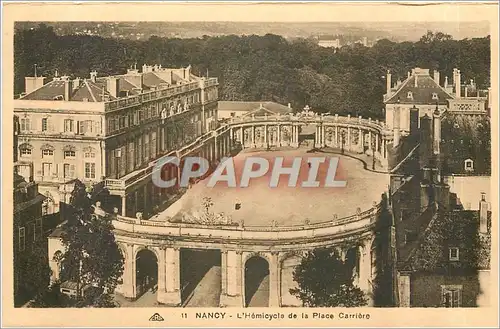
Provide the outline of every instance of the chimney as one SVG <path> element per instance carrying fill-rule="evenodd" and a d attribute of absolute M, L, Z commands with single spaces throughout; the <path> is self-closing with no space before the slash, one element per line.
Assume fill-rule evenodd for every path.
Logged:
<path fill-rule="evenodd" d="M 73 81 L 70 79 L 68 78 L 64 80 L 64 100 L 67 101 L 71 101 L 71 98 L 73 90 L 72 84 L 73 86 Z"/>
<path fill-rule="evenodd" d="M 390 70 L 387 71 L 386 82 L 386 91 L 387 89 L 386 95 L 387 93 L 386 99 L 389 99 L 391 96 L 391 75 Z"/>
<path fill-rule="evenodd" d="M 184 70 L 185 78 L 184 76 L 185 80 L 190 80 L 191 70 L 191 65 L 188 65 Z"/>
<path fill-rule="evenodd" d="M 410 71 L 408 71 L 407 76 L 407 78 L 410 78 L 411 74 Z"/>
<path fill-rule="evenodd" d="M 288 103 L 288 108 L 291 109 L 291 103 Z"/>
<path fill-rule="evenodd" d="M 444 88 L 447 89 L 448 87 L 448 77 L 447 76 L 445 77 Z"/>
<path fill-rule="evenodd" d="M 461 96 L 461 77 L 460 70 L 456 69 L 454 69 L 454 76 L 455 92 L 455 96 L 456 98 L 460 98 Z"/>
<path fill-rule="evenodd" d="M 436 106 L 436 108 L 433 114 L 434 121 L 433 130 L 433 153 L 436 155 L 440 154 L 440 150 L 441 130 L 441 114 L 438 108 L 438 106 Z"/>
<path fill-rule="evenodd" d="M 479 203 L 479 207 L 480 229 L 480 233 L 487 233 L 488 231 L 488 203 L 486 200 L 486 195 L 483 191 L 481 194 L 481 200 Z"/>
<path fill-rule="evenodd" d="M 97 75 L 97 71 L 93 70 L 95 71 L 90 72 L 90 77 L 91 81 L 95 83 L 96 81 Z"/>
<path fill-rule="evenodd" d="M 419 109 L 414 106 L 410 110 L 410 135 L 414 135 L 418 133 L 419 115 Z"/>
<path fill-rule="evenodd" d="M 118 98 L 120 93 L 119 84 L 119 78 L 111 76 L 107 78 L 107 90 L 110 94 L 112 96 L 116 98 Z"/>
<path fill-rule="evenodd" d="M 81 79 L 77 77 L 77 78 L 74 79 L 73 84 L 73 90 L 76 90 L 80 85 L 80 81 Z"/>
<path fill-rule="evenodd" d="M 433 151 L 432 149 L 433 145 L 432 140 L 432 120 L 426 113 L 420 120 L 420 136 L 419 159 L 419 164 L 421 169 L 425 167 L 429 164 L 429 161 Z"/>
<path fill-rule="evenodd" d="M 419 75 L 415 74 L 415 79 L 414 86 L 417 87 L 418 87 L 418 76 Z"/>
<path fill-rule="evenodd" d="M 438 70 L 435 70 L 434 73 L 434 80 L 436 83 L 436 84 L 440 85 L 440 74 Z"/>
<path fill-rule="evenodd" d="M 45 77 L 25 77 L 25 91 L 27 95 L 37 89 L 41 88 L 44 85 Z"/>

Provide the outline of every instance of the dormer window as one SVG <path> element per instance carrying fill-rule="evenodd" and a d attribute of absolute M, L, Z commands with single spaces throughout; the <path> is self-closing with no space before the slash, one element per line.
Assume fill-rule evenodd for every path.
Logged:
<path fill-rule="evenodd" d="M 459 248 L 455 247 L 451 247 L 450 249 L 449 247 L 449 260 L 452 261 L 459 261 Z"/>
<path fill-rule="evenodd" d="M 473 161 L 472 159 L 466 159 L 464 162 L 464 169 L 467 171 L 472 171 L 474 170 Z"/>
<path fill-rule="evenodd" d="M 436 93 L 432 93 L 432 99 L 434 100 L 438 100 L 438 94 Z"/>
<path fill-rule="evenodd" d="M 407 96 L 408 99 L 413 99 L 413 93 L 410 91 L 408 91 Z"/>

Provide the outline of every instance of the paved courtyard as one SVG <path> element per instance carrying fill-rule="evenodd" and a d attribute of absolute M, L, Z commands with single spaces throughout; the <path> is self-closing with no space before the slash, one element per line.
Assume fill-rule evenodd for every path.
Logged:
<path fill-rule="evenodd" d="M 314 153 L 306 153 L 305 150 L 258 152 L 241 153 L 233 159 L 238 187 L 229 189 L 224 181 L 212 187 L 207 187 L 208 178 L 194 185 L 181 199 L 180 213 L 185 212 L 197 215 L 202 209 L 202 199 L 209 196 L 213 202 L 212 212 L 230 215 L 235 223 L 244 220 L 246 226 L 269 226 L 274 219 L 277 225 L 302 225 L 307 218 L 311 223 L 331 220 L 335 213 L 339 218 L 354 214 L 358 206 L 363 211 L 371 208 L 374 201 L 379 202 L 382 194 L 388 185 L 388 175 L 365 170 L 361 161 L 349 157 L 336 154 Z M 278 156 L 284 157 L 283 167 L 291 167 L 294 157 L 303 157 L 298 182 L 307 180 L 309 168 L 305 159 L 309 157 L 339 157 L 339 162 L 336 180 L 347 180 L 347 187 L 324 187 L 324 183 L 328 170 L 328 161 L 320 165 L 317 179 L 320 183 L 320 188 L 292 187 L 288 187 L 288 176 L 282 175 L 277 188 L 269 187 L 271 168 L 266 175 L 260 178 L 250 180 L 250 184 L 247 188 L 239 187 L 239 183 L 245 159 L 252 156 L 264 157 L 270 161 L 270 169 Z M 237 203 L 242 204 L 239 210 L 234 209 Z"/>

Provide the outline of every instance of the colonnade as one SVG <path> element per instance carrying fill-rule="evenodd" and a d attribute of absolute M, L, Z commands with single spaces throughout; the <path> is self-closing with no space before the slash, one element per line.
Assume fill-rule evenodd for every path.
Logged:
<path fill-rule="evenodd" d="M 296 306 L 301 306 L 300 301 L 287 293 L 292 286 L 287 286 L 293 281 L 292 272 L 283 268 L 283 262 L 293 257 L 297 257 L 298 264 L 305 251 L 300 250 L 294 251 L 254 251 L 250 249 L 242 248 L 238 249 L 219 249 L 221 254 L 221 284 L 220 307 L 245 307 L 247 298 L 246 293 L 246 285 L 245 268 L 248 260 L 254 257 L 261 257 L 267 262 L 269 273 L 269 307 Z M 142 250 L 147 249 L 153 252 L 157 258 L 158 270 L 158 278 L 157 301 L 162 304 L 179 307 L 182 303 L 181 295 L 182 291 L 180 274 L 182 265 L 180 255 L 181 249 L 176 246 L 147 246 L 139 244 L 119 242 L 125 259 L 125 264 L 121 284 L 117 287 L 117 291 L 127 298 L 134 299 L 140 297 L 137 285 L 137 276 L 136 256 Z M 371 283 L 374 273 L 374 262 L 375 256 L 372 252 L 372 239 L 365 239 L 357 242 L 357 244 L 350 247 L 337 247 L 345 260 L 347 250 L 355 248 L 357 256 L 356 263 L 356 271 L 355 284 L 370 297 L 371 293 Z M 210 243 L 206 243 L 204 247 L 210 249 Z M 212 249 L 218 249 L 217 245 Z"/>

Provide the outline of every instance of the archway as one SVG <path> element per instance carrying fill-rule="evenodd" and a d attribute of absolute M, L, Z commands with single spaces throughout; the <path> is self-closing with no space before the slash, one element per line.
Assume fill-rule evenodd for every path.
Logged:
<path fill-rule="evenodd" d="M 259 256 L 253 256 L 246 261 L 245 266 L 244 280 L 245 286 L 245 307 L 269 307 L 269 294 L 270 290 L 269 287 L 270 283 L 269 278 L 269 265 L 266 259 Z"/>
<path fill-rule="evenodd" d="M 359 272 L 360 271 L 359 264 L 359 252 L 357 247 L 352 247 L 347 250 L 345 260 L 345 264 L 347 273 L 353 278 L 353 282 L 356 286 L 358 284 Z"/>
<path fill-rule="evenodd" d="M 145 294 L 146 292 L 150 291 L 155 294 L 157 290 L 158 276 L 158 261 L 156 256 L 154 252 L 150 250 L 146 249 L 142 249 L 137 253 L 136 258 L 136 297 L 138 298 Z"/>
<path fill-rule="evenodd" d="M 180 274 L 181 296 L 182 305 L 186 307 L 218 307 L 220 303 L 220 298 L 222 282 L 221 261 L 221 255 L 220 250 L 214 249 L 198 249 L 180 248 Z"/>
<path fill-rule="evenodd" d="M 293 277 L 293 273 L 295 269 L 301 262 L 301 258 L 297 255 L 293 255 L 282 260 L 280 273 L 281 277 L 281 288 L 280 286 L 281 292 L 280 294 L 281 298 L 281 307 L 298 307 L 302 306 L 302 302 L 295 296 L 290 293 L 290 289 L 295 288 L 299 285 L 294 281 Z"/>

